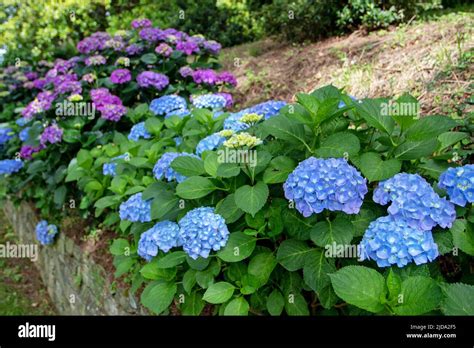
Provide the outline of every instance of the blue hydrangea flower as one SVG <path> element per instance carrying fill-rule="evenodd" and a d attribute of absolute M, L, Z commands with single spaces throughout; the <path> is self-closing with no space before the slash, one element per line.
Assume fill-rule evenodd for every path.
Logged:
<path fill-rule="evenodd" d="M 130 134 L 128 135 L 128 139 L 133 141 L 137 141 L 141 138 L 147 139 L 151 138 L 151 135 L 147 130 L 145 126 L 145 122 L 141 122 L 136 124 L 131 128 Z"/>
<path fill-rule="evenodd" d="M 173 111 L 172 111 L 168 113 L 165 115 L 165 119 L 167 119 L 172 116 L 178 116 L 182 118 L 189 115 L 190 113 L 191 112 L 187 109 L 178 109 Z"/>
<path fill-rule="evenodd" d="M 24 142 L 28 140 L 29 138 L 29 131 L 31 127 L 27 127 L 23 129 L 19 132 L 19 137 L 22 142 Z"/>
<path fill-rule="evenodd" d="M 180 232 L 180 236 L 182 240 L 183 249 L 191 258 L 196 259 L 200 256 L 206 259 L 212 250 L 217 251 L 226 245 L 229 236 L 229 232 L 223 217 L 218 214 L 214 213 L 214 209 L 209 207 L 199 207 L 188 212 L 179 222 Z"/>
<path fill-rule="evenodd" d="M 263 116 L 265 120 L 270 118 L 274 116 L 279 113 L 280 109 L 286 105 L 286 102 L 281 101 L 277 101 L 269 100 L 271 101 L 264 102 L 242 110 L 236 113 L 232 113 L 224 122 L 223 129 L 230 129 L 236 132 L 242 131 L 250 127 L 250 125 L 240 121 L 241 117 L 246 114 L 250 114 L 255 113 Z"/>
<path fill-rule="evenodd" d="M 377 203 L 384 205 L 392 202 L 388 209 L 388 213 L 396 218 L 402 218 L 412 227 L 430 231 L 437 225 L 441 226 L 442 228 L 451 227 L 456 217 L 454 206 L 444 198 L 439 197 L 428 182 L 418 174 L 399 173 L 387 180 L 380 182 L 378 186 L 374 191 L 373 200 Z"/>
<path fill-rule="evenodd" d="M 45 245 L 52 244 L 57 233 L 58 233 L 58 229 L 56 225 L 50 224 L 45 220 L 42 220 L 37 224 L 36 229 L 36 237 L 39 242 L 43 245 Z"/>
<path fill-rule="evenodd" d="M 172 139 L 174 140 L 176 146 L 180 146 L 182 144 L 183 140 L 183 138 L 179 136 Z"/>
<path fill-rule="evenodd" d="M 125 202 L 121 203 L 119 211 L 120 219 L 123 220 L 127 220 L 133 222 L 147 222 L 151 221 L 151 200 L 146 200 L 146 201 L 142 199 L 142 192 L 133 195 Z"/>
<path fill-rule="evenodd" d="M 112 158 L 110 163 L 104 163 L 103 168 L 103 175 L 108 176 L 112 176 L 112 177 L 116 176 L 116 171 L 117 165 L 118 164 L 113 162 L 119 159 L 124 159 L 128 155 L 127 153 L 113 158 Z"/>
<path fill-rule="evenodd" d="M 158 160 L 153 169 L 153 174 L 157 180 L 165 179 L 168 181 L 176 180 L 179 183 L 185 180 L 186 176 L 182 175 L 171 168 L 171 164 L 175 158 L 182 156 L 191 156 L 196 158 L 200 158 L 194 154 L 184 153 L 186 152 L 181 153 L 173 152 L 168 152 L 163 154 L 161 158 Z"/>
<path fill-rule="evenodd" d="M 9 159 L 5 160 L 0 160 L 0 175 L 7 174 L 11 174 L 19 171 L 24 165 L 24 163 L 20 160 L 16 160 Z"/>
<path fill-rule="evenodd" d="M 194 107 L 199 108 L 206 108 L 210 109 L 215 110 L 223 109 L 225 106 L 227 101 L 226 100 L 223 96 L 215 94 L 204 94 L 206 95 L 202 95 L 194 97 L 193 98 L 192 103 Z"/>
<path fill-rule="evenodd" d="M 474 165 L 470 164 L 461 167 L 449 168 L 440 175 L 438 186 L 446 191 L 451 202 L 455 204 L 464 207 L 468 203 L 472 203 L 474 200 Z"/>
<path fill-rule="evenodd" d="M 26 119 L 28 118 L 22 117 L 20 118 L 19 118 L 15 121 L 18 126 L 22 127 L 26 125 L 30 120 Z"/>
<path fill-rule="evenodd" d="M 204 151 L 209 150 L 213 150 L 217 148 L 223 144 L 226 139 L 226 138 L 216 133 L 213 134 L 208 136 L 202 139 L 198 144 L 196 148 L 196 154 L 200 156 Z"/>
<path fill-rule="evenodd" d="M 0 128 L 0 145 L 3 144 L 4 144 L 12 138 L 14 134 L 12 129 L 10 128 Z"/>
<path fill-rule="evenodd" d="M 360 247 L 361 253 L 361 260 L 371 259 L 376 261 L 379 267 L 388 267 L 395 264 L 399 267 L 405 267 L 409 262 L 414 262 L 418 265 L 430 262 L 437 258 L 439 254 L 437 245 L 433 239 L 432 233 L 410 226 L 404 219 L 396 219 L 392 216 L 385 216 L 377 219 L 371 222 L 363 237 Z"/>
<path fill-rule="evenodd" d="M 174 247 L 181 246 L 182 242 L 179 235 L 180 230 L 178 224 L 170 221 L 157 222 L 153 227 L 142 234 L 139 241 L 138 250 L 138 254 L 143 258 L 149 261 L 158 254 L 159 250 L 161 250 L 166 253 Z"/>
<path fill-rule="evenodd" d="M 333 211 L 342 211 L 348 214 L 357 214 L 363 202 L 363 198 L 368 191 L 365 178 L 352 166 L 348 164 L 346 160 L 342 158 L 318 159 L 320 158 L 310 157 L 300 163 L 289 176 L 283 186 L 286 198 L 295 202 L 296 208 L 303 216 L 308 217 L 314 213 L 319 213 L 326 209 Z"/>
<path fill-rule="evenodd" d="M 150 110 L 156 115 L 165 115 L 177 110 L 187 110 L 187 104 L 185 99 L 179 96 L 175 95 L 167 95 L 153 100 L 150 105 Z"/>

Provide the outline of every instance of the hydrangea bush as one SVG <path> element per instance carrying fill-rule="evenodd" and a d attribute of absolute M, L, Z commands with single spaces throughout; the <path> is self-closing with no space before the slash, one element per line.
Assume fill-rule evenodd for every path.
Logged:
<path fill-rule="evenodd" d="M 120 35 L 95 33 L 77 45 L 80 56 L 56 62 L 51 69 L 35 78 L 42 87 L 26 96 L 22 118 L 6 123 L 0 172 L 8 198 L 33 200 L 47 220 L 60 221 L 60 207 L 70 199 L 80 202 L 77 209 L 97 226 L 114 231 L 118 237 L 110 244 L 117 277 L 123 277 L 151 313 L 168 314 L 172 308 L 186 315 L 199 315 L 205 311 L 218 315 L 357 315 L 361 314 L 416 315 L 432 313 L 473 314 L 474 284 L 471 271 L 474 257 L 472 196 L 474 179 L 469 159 L 473 150 L 471 120 L 444 116 L 392 115 L 383 114 L 385 105 L 418 101 L 407 94 L 393 101 L 385 98 L 357 100 L 334 86 L 322 87 L 309 94 L 298 93 L 295 104 L 272 100 L 241 110 L 234 110 L 228 89 L 237 83 L 231 74 L 217 71 L 214 58 L 219 46 L 199 36 L 191 37 L 175 30 L 152 27 L 152 23 L 143 19 L 132 22 L 132 30 Z M 63 118 L 53 113 L 53 104 L 57 101 L 90 102 L 95 106 L 94 118 L 75 117 Z M 16 136 L 28 126 L 27 135 Z"/>

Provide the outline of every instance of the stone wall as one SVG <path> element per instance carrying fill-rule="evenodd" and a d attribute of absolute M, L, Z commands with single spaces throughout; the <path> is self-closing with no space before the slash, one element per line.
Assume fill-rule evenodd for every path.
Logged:
<path fill-rule="evenodd" d="M 104 268 L 95 262 L 70 238 L 59 232 L 53 246 L 39 246 L 39 256 L 35 264 L 39 271 L 50 296 L 57 309 L 58 314 L 65 315 L 120 315 L 145 314 L 144 310 L 139 304 L 139 299 L 127 294 L 126 290 L 119 289 L 114 291 Z M 7 202 L 4 207 L 5 215 L 9 220 L 21 244 L 38 244 L 35 237 L 35 229 L 38 219 L 31 206 L 24 202 L 16 208 L 11 202 Z"/>

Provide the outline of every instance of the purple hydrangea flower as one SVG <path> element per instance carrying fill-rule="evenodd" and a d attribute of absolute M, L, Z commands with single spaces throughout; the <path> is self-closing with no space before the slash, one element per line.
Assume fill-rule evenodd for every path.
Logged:
<path fill-rule="evenodd" d="M 199 52 L 199 48 L 198 44 L 192 41 L 179 41 L 176 45 L 176 50 L 179 51 L 180 51 L 189 56 L 195 53 Z"/>
<path fill-rule="evenodd" d="M 143 51 L 143 47 L 139 45 L 135 44 L 131 44 L 125 48 L 125 52 L 130 56 L 134 56 L 139 54 Z"/>
<path fill-rule="evenodd" d="M 48 143 L 48 142 L 52 144 L 60 142 L 62 139 L 63 131 L 64 130 L 60 128 L 55 124 L 54 123 L 53 125 L 46 127 L 40 137 L 40 143 L 44 145 Z"/>
<path fill-rule="evenodd" d="M 142 192 L 133 195 L 126 201 L 121 204 L 119 210 L 120 219 L 129 221 L 134 222 L 151 222 L 151 200 L 146 200 L 146 201 L 142 199 Z"/>
<path fill-rule="evenodd" d="M 233 106 L 233 98 L 231 94 L 229 93 L 224 92 L 220 92 L 215 94 L 224 97 L 226 101 L 225 108 L 229 109 L 230 108 Z"/>
<path fill-rule="evenodd" d="M 217 83 L 218 79 L 217 75 L 215 71 L 211 69 L 198 69 L 194 71 L 193 70 L 192 76 L 195 83 L 200 84 L 204 84 L 214 85 Z"/>
<path fill-rule="evenodd" d="M 405 267 L 409 262 L 414 262 L 418 265 L 430 262 L 437 258 L 439 254 L 437 245 L 433 239 L 432 233 L 417 228 L 412 226 L 402 219 L 396 219 L 392 216 L 385 216 L 377 219 L 371 222 L 363 237 L 360 245 L 361 251 L 361 260 L 371 259 L 376 261 L 379 267 L 388 267 L 395 264 L 399 267 Z"/>
<path fill-rule="evenodd" d="M 181 67 L 179 70 L 180 75 L 185 78 L 193 75 L 194 70 L 191 67 L 187 66 L 183 66 L 185 67 Z"/>
<path fill-rule="evenodd" d="M 149 261 L 158 254 L 160 250 L 166 253 L 171 249 L 183 245 L 179 234 L 180 230 L 178 224 L 170 221 L 161 221 L 156 224 L 150 229 L 143 233 L 140 237 L 137 253 L 143 258 Z"/>
<path fill-rule="evenodd" d="M 133 29 L 137 29 L 144 28 L 152 27 L 152 21 L 146 18 L 142 18 L 144 19 L 135 19 L 131 22 L 131 26 Z"/>
<path fill-rule="evenodd" d="M 218 74 L 217 73 L 216 83 L 219 84 L 228 84 L 235 87 L 236 85 L 237 87 L 237 81 L 234 75 L 231 73 L 227 71 L 225 71 Z"/>
<path fill-rule="evenodd" d="M 117 122 L 127 111 L 126 107 L 124 107 L 120 98 L 111 94 L 108 89 L 104 88 L 99 88 L 97 89 L 92 89 L 90 93 L 92 102 L 93 102 L 96 109 L 101 112 L 101 117 L 105 119 Z"/>
<path fill-rule="evenodd" d="M 474 164 L 470 164 L 461 167 L 449 168 L 440 175 L 438 186 L 442 189 L 446 190 L 450 201 L 455 204 L 464 207 L 468 203 L 474 202 Z"/>
<path fill-rule="evenodd" d="M 115 69 L 111 74 L 110 79 L 112 83 L 117 84 L 123 84 L 129 82 L 131 79 L 131 74 L 129 70 L 127 69 Z"/>
<path fill-rule="evenodd" d="M 167 76 L 163 74 L 157 73 L 150 71 L 144 71 L 137 76 L 137 81 L 140 87 L 144 87 L 145 88 L 150 87 L 154 87 L 159 90 L 163 89 L 169 84 L 169 80 Z"/>
<path fill-rule="evenodd" d="M 193 259 L 200 257 L 207 258 L 212 250 L 217 251 L 225 246 L 229 237 L 229 232 L 224 219 L 221 215 L 215 213 L 213 208 L 207 207 L 199 207 L 188 212 L 179 222 L 180 231 L 179 233 L 182 240 L 183 250 Z"/>
<path fill-rule="evenodd" d="M 222 47 L 218 42 L 211 40 L 207 41 L 204 41 L 202 44 L 204 49 L 211 53 L 212 54 L 217 55 L 220 51 Z"/>
<path fill-rule="evenodd" d="M 373 199 L 378 204 L 385 205 L 392 202 L 388 209 L 388 213 L 396 218 L 400 218 L 407 222 L 411 227 L 418 228 L 422 230 L 429 231 L 438 224 L 443 228 L 451 227 L 456 217 L 454 206 L 444 198 L 439 197 L 428 182 L 418 174 L 399 173 L 387 180 L 380 182 L 377 188 L 374 190 Z"/>
<path fill-rule="evenodd" d="M 160 43 L 155 49 L 155 51 L 156 53 L 165 57 L 169 57 L 173 52 L 173 50 L 169 45 L 165 43 Z"/>
<path fill-rule="evenodd" d="M 161 29 L 157 28 L 143 28 L 139 33 L 140 38 L 141 38 L 146 41 L 151 42 L 155 42 L 159 40 L 163 40 L 164 36 Z"/>
<path fill-rule="evenodd" d="M 326 209 L 333 211 L 342 211 L 348 214 L 357 214 L 363 202 L 364 197 L 368 190 L 366 183 L 366 179 L 362 177 L 360 173 L 343 158 L 337 158 L 322 159 L 311 157 L 299 163 L 296 168 L 289 176 L 283 186 L 286 199 L 296 202 L 296 208 L 304 217 L 308 217 L 314 213 L 319 213 Z"/>
<path fill-rule="evenodd" d="M 20 157 L 24 159 L 31 159 L 33 154 L 38 152 L 45 148 L 46 147 L 42 144 L 41 144 L 38 146 L 23 145 L 20 149 Z"/>
<path fill-rule="evenodd" d="M 85 64 L 88 66 L 95 66 L 102 65 L 106 64 L 106 58 L 101 55 L 95 55 L 85 59 Z"/>

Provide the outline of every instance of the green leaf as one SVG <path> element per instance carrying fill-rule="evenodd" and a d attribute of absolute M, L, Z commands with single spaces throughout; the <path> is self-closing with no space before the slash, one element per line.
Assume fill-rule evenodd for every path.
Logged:
<path fill-rule="evenodd" d="M 263 176 L 263 180 L 266 184 L 270 184 L 281 183 L 286 181 L 289 174 L 293 171 L 296 166 L 295 162 L 292 158 L 285 156 L 278 156 L 271 160 L 269 167 L 265 171 Z"/>
<path fill-rule="evenodd" d="M 214 191 L 216 188 L 212 182 L 212 181 L 206 178 L 198 176 L 192 176 L 177 185 L 176 190 L 177 195 L 185 199 L 195 199 L 203 197 Z"/>
<path fill-rule="evenodd" d="M 285 301 L 283 296 L 279 290 L 275 289 L 274 289 L 267 298 L 266 307 L 270 315 L 275 316 L 279 316 L 282 312 L 284 308 L 285 304 Z"/>
<path fill-rule="evenodd" d="M 224 315 L 229 316 L 246 316 L 248 315 L 249 307 L 250 309 L 248 302 L 242 297 L 238 297 L 229 302 L 225 308 L 224 313 Z"/>
<path fill-rule="evenodd" d="M 453 283 L 455 284 L 444 285 L 443 290 L 445 297 L 441 305 L 442 312 L 446 315 L 465 315 L 474 316 L 474 286 L 466 284 L 458 283 Z"/>
<path fill-rule="evenodd" d="M 196 292 L 194 292 L 184 298 L 184 302 L 181 307 L 181 311 L 182 315 L 189 316 L 199 316 L 204 308 L 205 304 L 200 293 Z"/>
<path fill-rule="evenodd" d="M 254 276 L 258 283 L 257 287 L 260 287 L 266 284 L 268 281 L 272 272 L 276 266 L 277 262 L 275 258 L 271 252 L 263 252 L 254 256 L 250 261 L 248 267 L 248 274 Z"/>
<path fill-rule="evenodd" d="M 176 158 L 171 162 L 171 168 L 183 175 L 187 177 L 198 176 L 205 173 L 204 162 L 200 159 L 194 157 L 188 156 L 180 156 Z"/>
<path fill-rule="evenodd" d="M 326 158 L 333 157 L 337 158 L 344 157 L 346 152 L 350 157 L 357 155 L 360 149 L 360 142 L 357 136 L 351 133 L 345 132 L 340 132 L 331 135 L 326 138 L 321 142 L 320 147 L 316 149 L 315 154 L 320 157 Z"/>
<path fill-rule="evenodd" d="M 140 273 L 145 279 L 156 280 L 161 280 L 170 281 L 174 279 L 176 275 L 177 269 L 175 268 L 159 268 L 156 266 L 157 260 L 153 259 L 152 261 L 146 264 L 140 269 Z"/>
<path fill-rule="evenodd" d="M 438 140 L 440 144 L 438 151 L 441 151 L 455 144 L 468 137 L 468 133 L 462 132 L 446 132 L 444 133 L 443 133 L 438 136 Z"/>
<path fill-rule="evenodd" d="M 474 231 L 472 231 L 471 225 L 467 223 L 467 221 L 463 219 L 457 219 L 453 224 L 450 230 L 453 237 L 453 243 L 455 247 L 457 247 L 464 252 L 474 257 Z"/>
<path fill-rule="evenodd" d="M 235 194 L 230 194 L 224 199 L 217 203 L 215 212 L 220 215 L 224 218 L 227 224 L 230 224 L 238 220 L 244 213 L 235 203 Z"/>
<path fill-rule="evenodd" d="M 142 55 L 141 60 L 144 63 L 148 65 L 151 65 L 156 63 L 158 59 L 158 57 L 153 53 L 149 53 Z"/>
<path fill-rule="evenodd" d="M 127 273 L 135 263 L 135 260 L 130 257 L 126 256 L 115 256 L 114 259 L 113 263 L 116 269 L 116 270 L 113 277 L 118 278 Z"/>
<path fill-rule="evenodd" d="M 161 130 L 163 126 L 163 122 L 162 122 L 156 117 L 149 117 L 145 122 L 145 127 L 146 129 L 149 133 L 159 135 Z"/>
<path fill-rule="evenodd" d="M 382 98 L 376 99 L 365 99 L 359 103 L 355 103 L 356 110 L 362 118 L 364 118 L 368 125 L 377 128 L 377 129 L 390 135 L 392 134 L 395 124 L 394 120 L 390 117 L 382 114 L 383 106 L 389 103 L 387 100 Z"/>
<path fill-rule="evenodd" d="M 370 209 L 362 208 L 359 212 L 358 214 L 353 216 L 352 224 L 354 227 L 354 235 L 355 237 L 363 235 L 372 221 L 376 219 L 376 215 L 372 209 Z"/>
<path fill-rule="evenodd" d="M 201 271 L 207 268 L 210 262 L 210 259 L 208 258 L 199 257 L 196 259 L 190 258 L 192 257 L 187 256 L 186 260 L 191 269 Z"/>
<path fill-rule="evenodd" d="M 437 115 L 431 116 L 426 116 L 418 120 L 412 125 L 407 129 L 405 134 L 408 139 L 416 141 L 423 140 L 432 139 L 437 137 L 444 132 L 456 126 L 457 122 L 450 117 Z"/>
<path fill-rule="evenodd" d="M 395 313 L 399 315 L 420 315 L 429 312 L 438 306 L 442 298 L 441 290 L 435 281 L 431 278 L 420 276 L 416 276 L 414 277 L 410 277 L 403 281 L 401 285 L 401 291 L 398 297 L 399 301 L 397 306 L 392 308 Z"/>
<path fill-rule="evenodd" d="M 66 186 L 62 185 L 57 188 L 56 188 L 54 192 L 54 196 L 53 200 L 56 205 L 58 206 L 62 206 L 64 203 L 66 198 L 67 190 Z"/>
<path fill-rule="evenodd" d="M 176 212 L 178 208 L 179 199 L 173 192 L 167 191 L 163 191 L 153 199 L 151 206 L 151 219 L 162 219 Z"/>
<path fill-rule="evenodd" d="M 218 282 L 213 284 L 208 288 L 204 294 L 203 299 L 208 302 L 214 304 L 218 304 L 223 303 L 230 299 L 234 292 L 235 288 L 232 284 L 225 282 Z"/>
<path fill-rule="evenodd" d="M 244 185 L 238 188 L 235 192 L 235 202 L 238 207 L 245 212 L 249 213 L 253 216 L 261 209 L 262 209 L 266 202 L 269 194 L 268 186 L 260 180 L 255 186 Z"/>
<path fill-rule="evenodd" d="M 424 173 L 428 175 L 434 179 L 438 180 L 439 176 L 450 167 L 448 163 L 445 161 L 439 161 L 431 159 L 419 163 L 417 167 Z"/>
<path fill-rule="evenodd" d="M 266 120 L 262 125 L 263 129 L 269 133 L 277 138 L 290 142 L 295 143 L 305 143 L 305 132 L 303 124 L 297 122 L 283 115 L 279 115 Z"/>
<path fill-rule="evenodd" d="M 387 276 L 386 282 L 389 294 L 389 299 L 397 299 L 401 291 L 401 285 L 402 281 L 400 276 L 396 273 L 394 272 L 392 268 L 391 267 Z"/>
<path fill-rule="evenodd" d="M 354 228 L 350 220 L 340 215 L 333 221 L 323 221 L 316 224 L 311 231 L 311 240 L 317 245 L 321 247 L 325 247 L 332 244 L 341 245 L 349 245 L 354 235 Z"/>
<path fill-rule="evenodd" d="M 361 266 L 346 266 L 334 273 L 329 275 L 335 292 L 338 296 L 348 303 L 368 311 L 375 313 L 382 311 L 384 307 L 381 301 L 386 295 L 385 281 L 382 275 L 373 269 Z"/>
<path fill-rule="evenodd" d="M 333 307 L 339 300 L 339 299 L 333 289 L 332 285 L 330 284 L 327 286 L 322 288 L 318 293 L 318 297 L 321 304 L 324 308 L 329 309 Z"/>
<path fill-rule="evenodd" d="M 206 172 L 213 177 L 217 177 L 217 171 L 220 164 L 218 160 L 218 156 L 216 152 L 211 152 L 205 157 L 204 162 L 204 167 Z"/>
<path fill-rule="evenodd" d="M 303 268 L 306 262 L 306 258 L 308 254 L 311 250 L 307 245 L 308 244 L 298 240 L 290 239 L 282 242 L 279 247 L 277 253 L 277 261 L 286 269 L 291 272 Z"/>
<path fill-rule="evenodd" d="M 392 109 L 386 111 L 391 111 L 390 115 L 400 126 L 402 130 L 406 129 L 416 122 L 416 118 L 419 116 L 419 112 L 420 108 L 418 100 L 414 97 L 408 94 L 405 94 L 400 97 L 393 103 L 386 106 Z"/>
<path fill-rule="evenodd" d="M 101 198 L 95 202 L 94 206 L 99 209 L 103 209 L 107 207 L 111 206 L 120 202 L 120 198 L 121 197 L 113 195 L 115 196 L 106 196 Z"/>
<path fill-rule="evenodd" d="M 402 162 L 396 159 L 391 159 L 384 161 L 382 160 L 380 155 L 373 152 L 368 153 L 364 153 L 360 158 L 359 167 L 365 177 L 371 182 L 384 180 L 389 178 L 400 172 Z"/>
<path fill-rule="evenodd" d="M 193 269 L 189 269 L 184 273 L 183 278 L 183 287 L 185 291 L 189 294 L 190 294 L 193 288 L 196 283 L 196 271 Z"/>
<path fill-rule="evenodd" d="M 407 141 L 397 147 L 394 152 L 395 157 L 401 160 L 411 160 L 418 159 L 429 156 L 434 152 L 435 152 L 438 146 L 438 142 L 436 138 L 420 141 Z"/>
<path fill-rule="evenodd" d="M 229 239 L 225 247 L 217 253 L 217 256 L 224 261 L 229 262 L 237 262 L 242 260 L 250 256 L 254 249 L 256 245 L 256 238 L 252 236 L 249 236 L 241 232 L 234 232 L 230 234 Z"/>
<path fill-rule="evenodd" d="M 218 177 L 228 178 L 236 176 L 240 173 L 240 168 L 237 164 L 231 163 L 223 163 L 219 165 L 217 169 L 217 173 L 216 173 Z"/>
<path fill-rule="evenodd" d="M 336 271 L 336 268 L 333 259 L 330 263 L 322 251 L 314 249 L 311 253 L 307 256 L 305 265 L 303 271 L 304 280 L 307 285 L 314 291 L 318 293 L 326 287 L 330 285 L 330 279 L 328 275 Z"/>
<path fill-rule="evenodd" d="M 452 235 L 449 231 L 440 231 L 438 232 L 433 232 L 433 238 L 435 242 L 438 246 L 439 253 L 442 255 L 452 252 L 454 247 Z"/>
<path fill-rule="evenodd" d="M 176 284 L 170 282 L 158 281 L 154 281 L 149 284 L 144 290 L 141 296 L 141 303 L 147 308 L 156 314 L 160 314 L 168 308 L 171 304 L 174 298 L 177 288 Z"/>
<path fill-rule="evenodd" d="M 182 263 L 186 260 L 186 253 L 183 251 L 176 251 L 166 254 L 164 257 L 157 259 L 156 266 L 159 268 L 169 268 L 174 267 Z"/>
<path fill-rule="evenodd" d="M 285 302 L 285 307 L 286 313 L 290 316 L 307 316 L 311 313 L 309 313 L 308 305 L 306 301 L 303 296 L 299 293 L 295 293 L 295 294 L 289 293 Z"/>
<path fill-rule="evenodd" d="M 109 250 L 110 250 L 111 254 L 116 256 L 119 255 L 124 255 L 126 251 L 128 251 L 130 247 L 129 243 L 127 240 L 123 239 L 114 239 L 112 243 Z"/>

